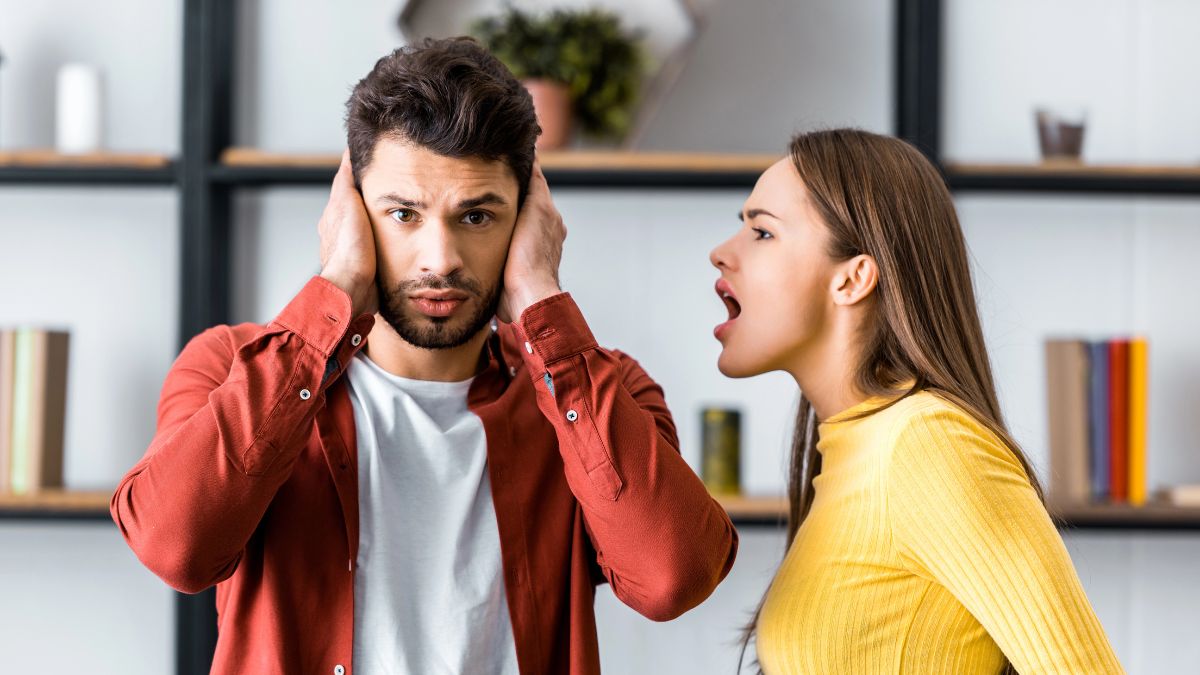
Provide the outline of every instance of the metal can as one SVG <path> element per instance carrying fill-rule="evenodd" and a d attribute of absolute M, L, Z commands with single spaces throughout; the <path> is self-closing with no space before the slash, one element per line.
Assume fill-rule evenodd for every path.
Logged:
<path fill-rule="evenodd" d="M 702 436 L 701 478 L 710 492 L 719 495 L 737 495 L 741 494 L 740 473 L 740 414 L 738 410 L 714 408 L 701 409 Z"/>

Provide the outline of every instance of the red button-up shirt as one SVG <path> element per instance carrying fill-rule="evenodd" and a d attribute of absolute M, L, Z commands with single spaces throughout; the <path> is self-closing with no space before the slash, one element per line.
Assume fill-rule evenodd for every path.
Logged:
<path fill-rule="evenodd" d="M 359 537 L 355 424 L 351 402 L 341 375 L 375 322 L 371 315 L 353 316 L 349 296 L 328 281 L 315 276 L 271 324 L 214 327 L 190 341 L 168 374 L 159 403 L 157 432 L 146 454 L 122 480 L 111 501 L 111 514 L 139 560 L 174 588 L 195 593 L 216 584 L 219 634 L 213 673 L 315 673 L 352 672 L 354 570 Z M 487 344 L 487 365 L 471 385 L 467 403 L 486 429 L 488 471 L 498 525 L 506 593 L 520 671 L 525 674 L 600 672 L 593 605 L 595 584 L 608 581 L 618 599 L 652 620 L 670 620 L 703 601 L 732 567 L 738 540 L 731 522 L 679 454 L 675 429 L 660 388 L 628 355 L 600 348 L 569 294 L 560 294 L 529 307 L 516 325 L 502 325 Z"/>

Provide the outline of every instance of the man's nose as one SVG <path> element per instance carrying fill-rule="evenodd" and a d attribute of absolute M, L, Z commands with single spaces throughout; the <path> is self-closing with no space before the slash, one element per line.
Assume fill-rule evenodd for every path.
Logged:
<path fill-rule="evenodd" d="M 442 276 L 449 276 L 462 268 L 462 259 L 458 249 L 458 244 L 450 227 L 440 223 L 430 223 L 422 232 L 418 242 L 414 242 L 420 247 L 418 259 L 421 273 Z"/>

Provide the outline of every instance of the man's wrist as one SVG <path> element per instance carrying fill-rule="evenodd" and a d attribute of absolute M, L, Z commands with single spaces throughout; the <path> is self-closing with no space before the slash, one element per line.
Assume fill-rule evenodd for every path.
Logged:
<path fill-rule="evenodd" d="M 532 285 L 524 285 L 515 291 L 512 296 L 511 311 L 513 321 L 519 321 L 524 311 L 533 305 L 563 292 L 556 280 L 547 279 Z"/>
<path fill-rule="evenodd" d="M 355 279 L 350 275 L 340 273 L 335 270 L 324 270 L 320 275 L 343 291 L 350 297 L 352 306 L 352 315 L 356 316 L 365 312 L 370 290 L 366 282 Z"/>

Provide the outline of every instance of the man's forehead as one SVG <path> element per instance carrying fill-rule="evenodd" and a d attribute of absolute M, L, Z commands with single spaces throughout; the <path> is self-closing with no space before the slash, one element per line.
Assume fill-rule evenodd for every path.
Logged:
<path fill-rule="evenodd" d="M 507 162 L 479 157 L 450 157 L 410 142 L 389 138 L 381 138 L 376 145 L 369 165 L 363 174 L 363 188 L 379 191 L 392 191 L 404 186 L 440 196 L 464 199 L 479 195 L 465 194 L 486 191 L 502 195 L 509 192 L 515 195 L 517 188 L 516 178 Z"/>

